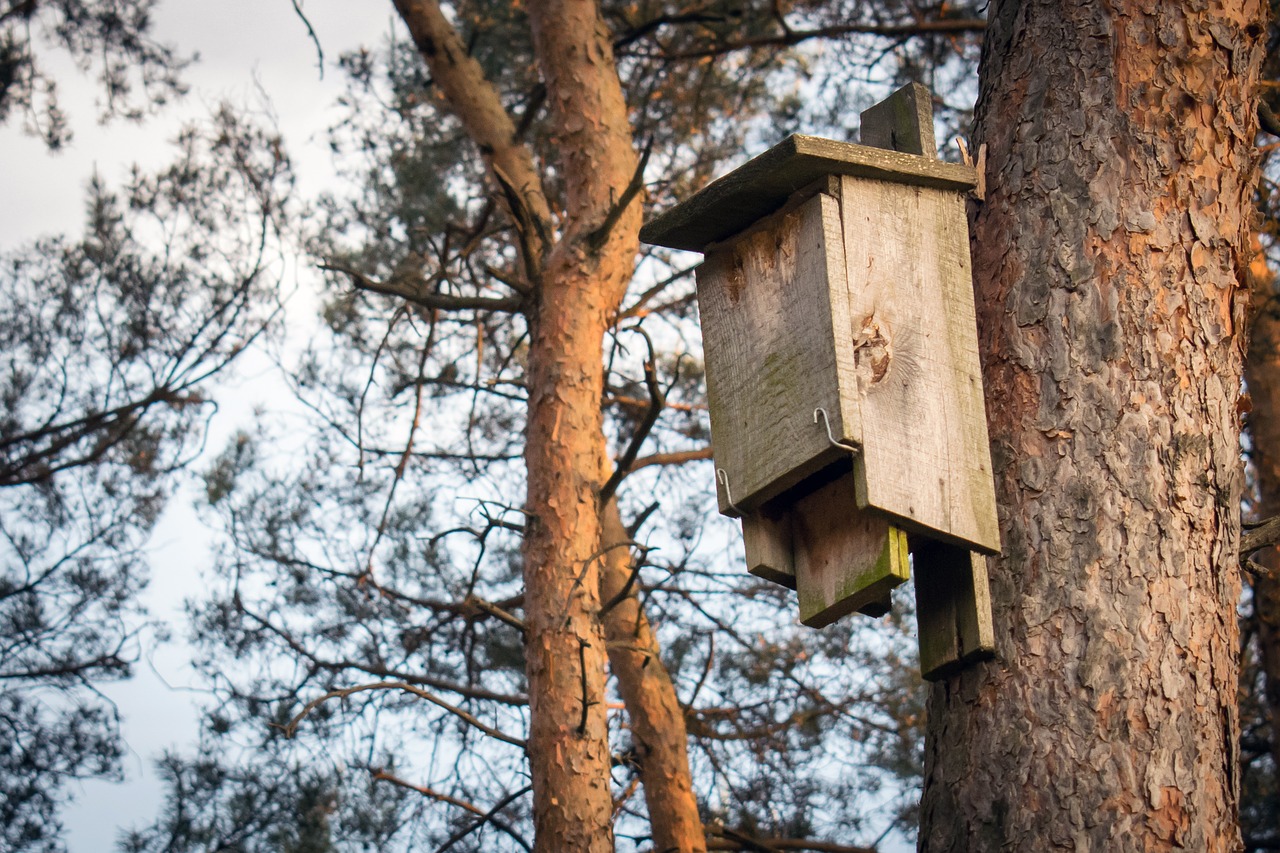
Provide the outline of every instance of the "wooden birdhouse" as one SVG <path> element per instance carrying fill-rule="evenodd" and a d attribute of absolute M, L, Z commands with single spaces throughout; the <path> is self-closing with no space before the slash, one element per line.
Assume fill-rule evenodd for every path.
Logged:
<path fill-rule="evenodd" d="M 640 235 L 648 243 L 705 253 L 697 281 L 720 512 L 741 518 L 750 572 L 798 590 L 801 621 L 819 627 L 854 611 L 880 616 L 887 611 L 890 590 L 908 578 L 908 552 L 915 572 L 922 673 L 939 679 L 994 649 L 984 556 L 1000 549 L 976 332 L 965 200 L 979 182 L 974 167 L 937 161 L 928 90 L 911 84 L 862 114 L 862 146 L 795 134 L 647 224 Z"/>

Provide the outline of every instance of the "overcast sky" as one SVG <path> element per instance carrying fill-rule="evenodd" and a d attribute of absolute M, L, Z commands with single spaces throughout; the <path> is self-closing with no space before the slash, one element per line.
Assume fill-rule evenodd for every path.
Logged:
<path fill-rule="evenodd" d="M 289 0 L 224 0 L 218 3 L 160 0 L 156 17 L 159 39 L 201 57 L 185 77 L 193 89 L 188 97 L 142 125 L 114 122 L 104 127 L 97 124 L 96 87 L 61 56 L 44 53 L 39 61 L 58 78 L 61 104 L 69 115 L 75 139 L 67 150 L 51 156 L 40 141 L 23 135 L 15 120 L 0 129 L 0 250 L 9 250 L 42 235 L 81 233 L 85 186 L 95 170 L 110 185 L 119 183 L 134 162 L 147 169 L 164 165 L 172 157 L 171 143 L 183 121 L 208 116 L 209 108 L 225 98 L 240 104 L 259 102 L 258 87 L 268 95 L 298 172 L 300 193 L 305 197 L 322 188 L 330 171 L 323 131 L 337 116 L 333 106 L 343 84 L 335 64 L 340 54 L 361 45 L 375 46 L 392 32 L 393 12 L 390 2 L 359 3 L 348 0 L 302 0 L 302 7 L 318 34 L 327 67 L 320 80 L 315 47 Z M 192 683 L 181 647 L 163 647 L 149 641 L 135 681 L 106 690 L 120 706 L 128 748 L 125 785 L 90 782 L 77 787 L 77 804 L 65 814 L 70 853 L 97 853 L 111 849 L 119 829 L 147 822 L 158 812 L 162 792 L 151 773 L 151 763 L 163 748 L 188 743 L 196 732 L 196 705 L 202 697 L 182 688 Z M 208 564 L 208 535 L 195 519 L 189 494 L 179 494 L 163 518 L 150 549 L 152 585 L 147 598 L 159 615 L 168 617 L 180 636 L 180 601 L 196 591 L 200 570 Z M 248 407 L 225 404 L 233 397 L 246 404 L 262 392 L 238 388 L 220 392 L 220 419 L 209 447 L 216 451 Z"/>

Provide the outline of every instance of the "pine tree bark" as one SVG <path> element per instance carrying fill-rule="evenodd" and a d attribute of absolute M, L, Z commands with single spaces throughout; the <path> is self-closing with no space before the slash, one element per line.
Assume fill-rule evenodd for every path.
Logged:
<path fill-rule="evenodd" d="M 1260 519 L 1280 514 L 1280 307 L 1275 294 L 1275 277 L 1259 247 L 1251 268 L 1252 317 L 1250 341 L 1245 363 L 1245 376 L 1252 402 L 1252 409 L 1248 417 L 1257 494 L 1255 513 Z M 1257 631 L 1265 680 L 1265 699 L 1271 722 L 1270 748 L 1276 767 L 1280 768 L 1280 576 L 1254 578 L 1252 582 Z M 1257 563 L 1280 573 L 1280 550 L 1272 546 L 1252 556 Z"/>
<path fill-rule="evenodd" d="M 476 144 L 514 224 L 531 293 L 527 310 L 530 333 L 526 372 L 528 398 L 526 528 L 523 543 L 527 672 L 530 716 L 527 750 L 532 781 L 536 852 L 613 851 L 610 763 L 605 700 L 606 645 L 600 619 L 599 574 L 603 559 L 598 498 L 607 464 L 602 437 L 603 342 L 633 272 L 642 209 L 636 193 L 629 193 L 638 163 L 609 33 L 594 0 L 533 0 L 527 10 L 560 158 L 556 168 L 565 193 L 560 222 L 553 222 L 538 168 L 526 146 L 521 144 L 498 96 L 434 0 L 394 0 L 432 74 L 435 85 Z"/>
<path fill-rule="evenodd" d="M 684 714 L 669 673 L 662 664 L 659 644 L 639 601 L 634 566 L 628 545 L 630 538 L 620 518 L 616 502 L 610 501 L 602 510 L 603 543 L 607 550 L 601 576 L 601 598 L 609 608 L 603 615 L 611 669 L 614 674 L 629 717 L 634 755 L 638 767 L 650 820 L 654 853 L 705 853 L 707 846 L 691 781 Z"/>
<path fill-rule="evenodd" d="M 1243 289 L 1256 162 L 1254 96 L 1265 10 L 1260 3 L 1054 2 L 993 3 L 983 55 L 976 141 L 987 144 L 987 196 L 973 223 L 975 286 L 1004 551 L 990 566 L 999 657 L 932 687 L 919 848 L 929 851 L 1044 850 L 1233 850 L 1238 848 L 1236 668 L 1240 475 L 1237 404 L 1242 359 Z"/>
<path fill-rule="evenodd" d="M 530 718 L 528 749 L 533 781 L 536 851 L 612 851 L 613 837 L 605 695 L 605 643 L 600 620 L 599 574 L 602 558 L 598 502 L 602 471 L 606 471 L 600 405 L 603 394 L 603 342 L 632 274 L 641 214 L 638 202 L 615 210 L 638 165 L 608 32 L 593 0 L 540 0 L 528 6 L 535 48 L 546 85 L 567 199 L 561 238 L 548 255 L 532 317 L 527 379 L 529 415 L 525 456 L 528 480 L 526 536 L 523 544 Z"/>

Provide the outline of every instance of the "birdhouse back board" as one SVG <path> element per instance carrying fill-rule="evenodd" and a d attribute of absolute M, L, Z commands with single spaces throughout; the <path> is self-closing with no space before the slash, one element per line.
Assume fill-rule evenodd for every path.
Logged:
<path fill-rule="evenodd" d="M 851 346 L 853 367 L 857 378 L 839 383 L 856 388 L 857 433 L 861 435 L 861 451 L 855 463 L 859 505 L 873 507 L 900 518 L 909 528 L 989 553 L 997 552 L 1000 544 L 989 452 L 973 299 L 968 236 L 963 197 L 952 191 L 844 176 L 841 180 L 842 243 L 847 263 L 847 302 L 851 328 L 837 339 L 836 347 Z"/>

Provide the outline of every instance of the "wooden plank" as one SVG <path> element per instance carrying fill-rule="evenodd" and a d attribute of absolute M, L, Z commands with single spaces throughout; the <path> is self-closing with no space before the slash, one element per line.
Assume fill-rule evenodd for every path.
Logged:
<path fill-rule="evenodd" d="M 995 647 L 985 558 L 964 548 L 913 536 L 910 544 L 914 569 L 921 673 L 924 679 L 934 681 L 948 677 L 974 661 L 992 658 Z"/>
<path fill-rule="evenodd" d="M 756 576 L 792 589 L 796 589 L 796 583 L 792 549 L 791 517 L 789 512 L 772 513 L 763 510 L 742 517 L 742 526 L 748 571 Z"/>
<path fill-rule="evenodd" d="M 696 274 L 703 337 L 712 443 L 716 467 L 727 475 L 729 489 L 718 481 L 719 511 L 730 516 L 748 512 L 820 469 L 848 455 L 848 451 L 830 445 L 824 426 L 813 422 L 814 409 L 822 406 L 829 414 L 836 439 L 857 443 L 861 437 L 850 428 L 857 422 L 841 409 L 839 385 L 841 371 L 851 376 L 852 361 L 837 361 L 835 334 L 847 335 L 848 314 L 845 306 L 846 294 L 838 201 L 821 193 L 709 255 Z"/>
<path fill-rule="evenodd" d="M 855 383 L 860 430 L 862 451 L 855 465 L 859 506 L 876 508 L 898 518 L 905 528 L 988 553 L 998 552 L 1000 545 L 986 424 L 973 301 L 967 226 L 961 195 L 936 189 L 845 177 L 840 185 L 850 329 L 837 339 L 837 347 L 851 347 L 855 375 L 841 378 L 843 387 Z"/>
<path fill-rule="evenodd" d="M 860 138 L 863 145 L 927 157 L 936 160 L 937 154 L 932 114 L 932 99 L 929 89 L 915 82 L 907 84 L 882 101 L 860 114 Z"/>
<path fill-rule="evenodd" d="M 890 591 L 908 578 L 909 570 L 906 535 L 879 513 L 857 510 L 853 478 L 847 475 L 838 478 L 797 501 L 792 509 L 793 554 L 801 622 L 812 627 L 823 627 L 852 612 L 866 608 L 878 613 Z"/>
<path fill-rule="evenodd" d="M 643 242 L 693 251 L 703 251 L 709 245 L 726 239 L 780 208 L 792 194 L 826 175 L 843 175 L 965 192 L 977 186 L 977 172 L 970 167 L 905 153 L 804 135 L 793 135 L 735 170 L 707 185 L 704 189 L 656 217 L 642 228 L 640 236 Z"/>

